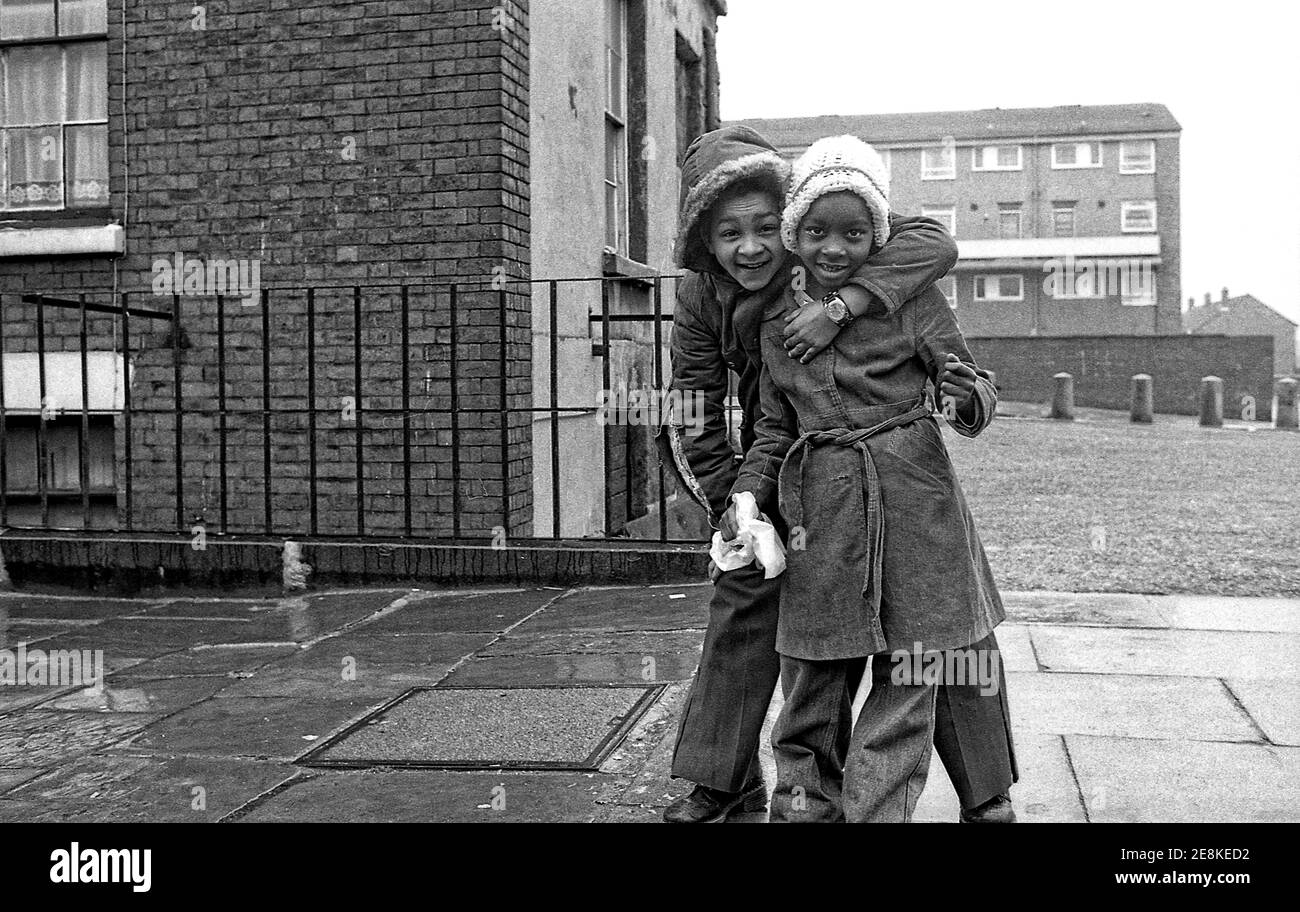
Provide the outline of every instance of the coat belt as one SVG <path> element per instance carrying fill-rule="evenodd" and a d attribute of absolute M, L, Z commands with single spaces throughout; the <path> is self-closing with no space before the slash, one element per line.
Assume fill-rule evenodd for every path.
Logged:
<path fill-rule="evenodd" d="M 877 616 L 880 608 L 883 553 L 883 519 L 878 475 L 873 459 L 865 442 L 870 437 L 929 416 L 931 411 L 923 397 L 908 410 L 872 426 L 858 429 L 837 428 L 806 432 L 797 439 L 788 452 L 779 474 L 778 497 L 780 511 L 792 529 L 803 525 L 803 505 L 802 501 L 804 460 L 808 448 L 823 446 L 853 447 L 861 454 L 864 495 L 867 518 L 867 536 L 868 552 L 862 588 L 862 596 L 869 600 L 873 614 Z"/>

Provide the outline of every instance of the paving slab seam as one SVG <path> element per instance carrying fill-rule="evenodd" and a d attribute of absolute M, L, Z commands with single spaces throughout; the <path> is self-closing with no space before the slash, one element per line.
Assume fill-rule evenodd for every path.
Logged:
<path fill-rule="evenodd" d="M 1075 789 L 1075 793 L 1083 813 L 1085 823 L 1092 823 L 1087 802 L 1083 792 L 1073 758 L 1070 753 L 1069 746 L 1065 735 L 1056 735 L 1060 740 L 1061 747 L 1065 757 Z"/>
<path fill-rule="evenodd" d="M 235 822 L 255 810 L 267 801 L 297 784 L 315 779 L 317 774 L 307 770 L 297 770 L 284 780 L 250 799 L 217 820 L 217 824 Z"/>
<path fill-rule="evenodd" d="M 1263 743 L 1273 746 L 1281 746 L 1272 741 L 1232 688 L 1227 679 L 1218 679 L 1232 701 L 1249 721 Z"/>
<path fill-rule="evenodd" d="M 504 629 L 487 642 L 459 659 L 441 676 L 434 680 L 430 687 L 436 687 L 447 679 L 476 654 L 490 647 L 519 626 L 529 621 L 554 605 L 559 601 L 577 590 L 564 590 L 541 606 Z"/>
<path fill-rule="evenodd" d="M 413 601 L 421 601 L 415 598 L 416 590 L 409 590 L 407 594 L 398 597 L 365 617 L 346 622 L 341 626 L 297 645 L 303 650 L 307 650 L 326 640 L 338 637 L 401 610 Z M 308 608 L 306 597 L 286 601 L 286 607 L 299 607 Z M 376 590 L 382 592 L 388 590 Z"/>

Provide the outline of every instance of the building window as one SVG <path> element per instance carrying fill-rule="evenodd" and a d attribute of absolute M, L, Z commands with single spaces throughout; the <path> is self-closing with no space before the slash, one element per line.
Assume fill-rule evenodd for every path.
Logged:
<path fill-rule="evenodd" d="M 1096 268 L 1080 268 L 1067 259 L 1065 265 L 1073 268 L 1061 268 L 1049 277 L 1046 289 L 1054 299 L 1061 300 L 1088 299 L 1100 297 L 1096 288 L 1098 274 Z"/>
<path fill-rule="evenodd" d="M 1102 147 L 1100 142 L 1073 142 L 1052 144 L 1052 161 L 1051 165 L 1053 169 L 1098 168 L 1102 166 Z"/>
<path fill-rule="evenodd" d="M 1125 306 L 1147 306 L 1152 307 L 1156 305 L 1156 291 L 1154 282 L 1146 283 L 1132 283 L 1132 287 L 1125 286 L 1121 295 L 1121 304 Z"/>
<path fill-rule="evenodd" d="M 1022 217 L 1020 204 L 999 204 L 999 237 L 1005 239 L 1019 239 L 1022 235 Z"/>
<path fill-rule="evenodd" d="M 938 146 L 922 148 L 922 180 L 948 180 L 955 179 L 955 147 L 949 144 Z"/>
<path fill-rule="evenodd" d="M 1155 144 L 1153 140 L 1120 142 L 1120 160 L 1119 169 L 1121 174 L 1149 174 L 1155 172 Z"/>
<path fill-rule="evenodd" d="M 944 295 L 950 307 L 955 309 L 957 306 L 957 291 L 956 278 L 950 275 L 938 280 L 935 285 Z"/>
<path fill-rule="evenodd" d="M 106 0 L 9 0 L 0 5 L 0 66 L 3 70 L 0 109 L 3 113 L 3 152 L 0 156 L 0 211 L 57 210 L 108 206 L 108 181 Z"/>
<path fill-rule="evenodd" d="M 606 246 L 621 254 L 628 254 L 628 192 L 627 133 L 627 39 L 628 25 L 626 0 L 606 0 L 606 22 L 605 185 Z"/>
<path fill-rule="evenodd" d="M 975 147 L 972 151 L 973 159 L 972 169 L 976 171 L 1015 171 L 1022 170 L 1022 147 L 1017 145 Z"/>
<path fill-rule="evenodd" d="M 1156 202 L 1152 200 L 1124 201 L 1121 205 L 1121 231 L 1127 233 L 1152 232 L 1156 231 Z"/>
<path fill-rule="evenodd" d="M 1076 209 L 1075 203 L 1060 202 L 1053 205 L 1053 233 L 1055 237 L 1074 237 L 1076 233 L 1075 213 Z"/>
<path fill-rule="evenodd" d="M 950 235 L 956 236 L 955 205 L 931 206 L 922 207 L 921 215 L 943 223 Z"/>
<path fill-rule="evenodd" d="M 1022 275 L 983 275 L 975 276 L 973 285 L 974 297 L 975 301 L 1019 301 L 1024 299 Z"/>

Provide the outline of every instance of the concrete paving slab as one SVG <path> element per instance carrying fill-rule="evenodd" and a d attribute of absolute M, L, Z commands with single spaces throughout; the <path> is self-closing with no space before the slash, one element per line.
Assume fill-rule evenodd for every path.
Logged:
<path fill-rule="evenodd" d="M 165 647 L 169 650 L 183 649 L 201 645 L 289 642 L 293 639 L 283 618 L 189 620 L 176 618 L 131 617 L 110 619 L 84 631 L 86 637 L 98 636 L 115 642 L 146 643 L 153 647 Z"/>
<path fill-rule="evenodd" d="M 1004 669 L 1008 671 L 1034 672 L 1039 670 L 1030 637 L 1029 627 L 1025 625 L 1004 623 L 996 628 L 995 632 Z"/>
<path fill-rule="evenodd" d="M 0 593 L 0 618 L 7 617 L 11 619 L 75 619 L 95 621 L 141 612 L 159 603 L 155 599 L 65 598 L 16 593 Z"/>
<path fill-rule="evenodd" d="M 1300 682 L 1288 681 L 1228 679 L 1225 683 L 1270 741 L 1275 744 L 1300 747 Z"/>
<path fill-rule="evenodd" d="M 309 670 L 331 670 L 340 675 L 346 663 L 357 668 L 377 669 L 389 665 L 411 665 L 440 666 L 452 664 L 480 648 L 493 638 L 491 633 L 414 636 L 372 636 L 362 632 L 366 627 L 358 631 L 328 638 L 277 661 L 276 667 Z"/>
<path fill-rule="evenodd" d="M 1011 788 L 1010 793 L 1018 821 L 1024 823 L 1085 822 L 1086 816 L 1062 737 L 1017 730 L 1012 731 L 1021 779 Z M 958 822 L 961 805 L 942 762 L 936 752 L 932 757 L 928 782 L 917 805 L 914 822 Z"/>
<path fill-rule="evenodd" d="M 76 757 L 101 750 L 128 737 L 156 720 L 157 716 L 140 713 L 104 713 L 100 714 L 59 712 L 31 709 L 5 716 L 0 731 L 0 766 L 47 766 L 66 762 Z"/>
<path fill-rule="evenodd" d="M 1031 674 L 1010 672 L 1008 676 L 1008 697 L 1015 731 L 1049 734 L 1071 734 L 1162 739 L 1243 742 L 1261 741 L 1260 732 L 1219 681 L 1210 679 L 1103 674 L 1039 673 Z"/>
<path fill-rule="evenodd" d="M 1284 680 L 1300 680 L 1300 635 L 1230 631 L 1172 630 L 1113 630 L 1094 628 L 1034 626 L 1031 635 L 1039 661 L 1047 671 L 1200 677 Z"/>
<path fill-rule="evenodd" d="M 222 759 L 180 758 L 159 759 L 147 757 L 94 755 L 85 757 L 42 778 L 29 782 L 5 797 L 12 800 L 32 802 L 33 808 L 23 817 L 27 822 L 75 821 L 92 822 L 213 822 L 297 774 L 297 768 L 284 764 Z"/>
<path fill-rule="evenodd" d="M 685 586 L 608 588 L 578 590 L 557 601 L 540 614 L 516 628 L 513 633 L 520 635 L 562 631 L 597 630 L 664 630 L 705 628 L 708 621 L 708 603 L 712 593 L 712 585 L 683 585 Z"/>
<path fill-rule="evenodd" d="M 102 688 L 89 687 L 76 690 L 44 704 L 44 708 L 70 711 L 169 714 L 207 699 L 234 682 L 231 678 L 204 676 L 205 677 L 126 681 L 119 682 L 111 677 Z"/>
<path fill-rule="evenodd" d="M 203 647 L 176 652 L 151 660 L 134 664 L 116 675 L 120 680 L 154 679 L 204 675 L 229 676 L 249 673 L 278 659 L 298 653 L 301 649 L 291 644 L 273 645 L 242 645 L 230 647 Z"/>
<path fill-rule="evenodd" d="M 612 775 L 611 791 L 599 799 L 604 809 L 597 818 L 602 821 L 610 818 L 617 808 L 627 806 L 651 809 L 657 816 L 672 801 L 690 791 L 695 783 L 671 778 L 671 763 L 680 721 L 680 713 L 688 694 L 689 683 L 679 682 L 666 687 L 658 700 L 649 708 L 623 742 L 601 766 L 601 771 Z"/>
<path fill-rule="evenodd" d="M 461 597 L 450 596 L 418 598 L 403 608 L 366 625 L 363 629 L 367 634 L 429 634 L 479 631 L 500 632 L 558 598 L 563 591 L 554 589 L 533 589 L 473 594 Z"/>
<path fill-rule="evenodd" d="M 595 798 L 605 785 L 602 774 L 574 772 L 522 773 L 500 772 L 457 772 L 433 770 L 404 770 L 326 771 L 319 771 L 266 799 L 237 822 L 295 821 L 300 822 L 465 822 L 488 823 L 529 822 L 589 822 L 596 814 Z"/>
<path fill-rule="evenodd" d="M 178 754 L 212 757 L 242 757 L 290 760 L 307 751 L 316 741 L 324 739 L 383 702 L 366 698 L 346 698 L 328 699 L 312 698 L 219 698 L 206 701 L 176 714 L 154 725 L 115 749 L 125 753 Z M 69 714 L 91 719 L 100 717 L 88 714 Z"/>
<path fill-rule="evenodd" d="M 542 688 L 437 689 L 418 692 L 408 696 L 310 759 L 310 763 L 352 761 L 375 765 L 387 763 L 466 764 L 484 765 L 511 764 L 584 766 L 645 695 L 644 687 Z"/>
<path fill-rule="evenodd" d="M 1092 822 L 1240 822 L 1295 821 L 1300 819 L 1300 749 L 1261 745 L 1068 736 L 1065 740 Z"/>
<path fill-rule="evenodd" d="M 187 599 L 153 604 L 143 607 L 140 611 L 129 613 L 128 617 L 211 619 L 247 619 L 263 612 L 272 612 L 285 610 L 278 600 L 249 601 L 222 599 Z"/>
<path fill-rule="evenodd" d="M 458 666 L 443 683 L 447 686 L 553 684 L 606 682 L 634 684 L 663 682 L 690 679 L 700 661 L 697 648 L 682 652 L 669 652 L 661 649 L 652 654 L 580 654 L 537 656 L 494 656 L 486 658 L 473 658 Z"/>
<path fill-rule="evenodd" d="M 36 767 L 17 767 L 15 768 L 0 768 L 0 795 L 42 774 L 46 770 Z"/>
<path fill-rule="evenodd" d="M 15 649 L 21 644 L 35 646 L 74 629 L 74 625 L 64 622 L 0 621 L 0 648 Z"/>
<path fill-rule="evenodd" d="M 69 693 L 76 689 L 74 685 L 65 687 L 4 685 L 0 687 L 0 714 L 12 712 L 43 703 L 63 694 Z"/>
<path fill-rule="evenodd" d="M 1165 620 L 1165 626 L 1190 629 L 1267 631 L 1300 634 L 1300 599 L 1226 597 L 1212 596 L 1172 595 L 1148 597 Z"/>
<path fill-rule="evenodd" d="M 317 697 L 327 699 L 357 697 L 380 701 L 394 697 L 412 688 L 433 686 L 445 677 L 453 663 L 441 665 L 358 665 L 354 677 L 344 678 L 337 668 L 327 667 L 310 669 L 269 667 L 231 684 L 216 695 L 221 699 L 243 697 Z"/>
<path fill-rule="evenodd" d="M 507 635 L 498 638 L 477 653 L 478 658 L 494 656 L 605 654 L 631 654 L 650 655 L 660 651 L 679 652 L 693 649 L 699 655 L 706 630 L 700 628 L 659 632 L 625 631 L 620 632 L 586 631 L 569 634 L 559 633 L 524 635 Z"/>
<path fill-rule="evenodd" d="M 1156 607 L 1143 595 L 1119 593 L 1069 593 L 1042 591 L 1009 591 L 1001 594 L 1009 623 L 1084 625 L 1115 627 L 1164 627 L 1164 618 Z"/>

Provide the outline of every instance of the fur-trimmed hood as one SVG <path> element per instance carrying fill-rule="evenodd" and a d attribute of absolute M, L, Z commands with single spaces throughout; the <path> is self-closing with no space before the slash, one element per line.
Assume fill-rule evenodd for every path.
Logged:
<path fill-rule="evenodd" d="M 702 218 L 727 187 L 738 180 L 766 173 L 773 175 L 781 188 L 786 187 L 791 167 L 765 138 L 749 127 L 732 125 L 701 135 L 692 142 L 682 163 L 682 196 L 674 258 L 679 267 L 699 272 L 721 273 L 722 269 L 708 249 L 700 230 Z"/>

